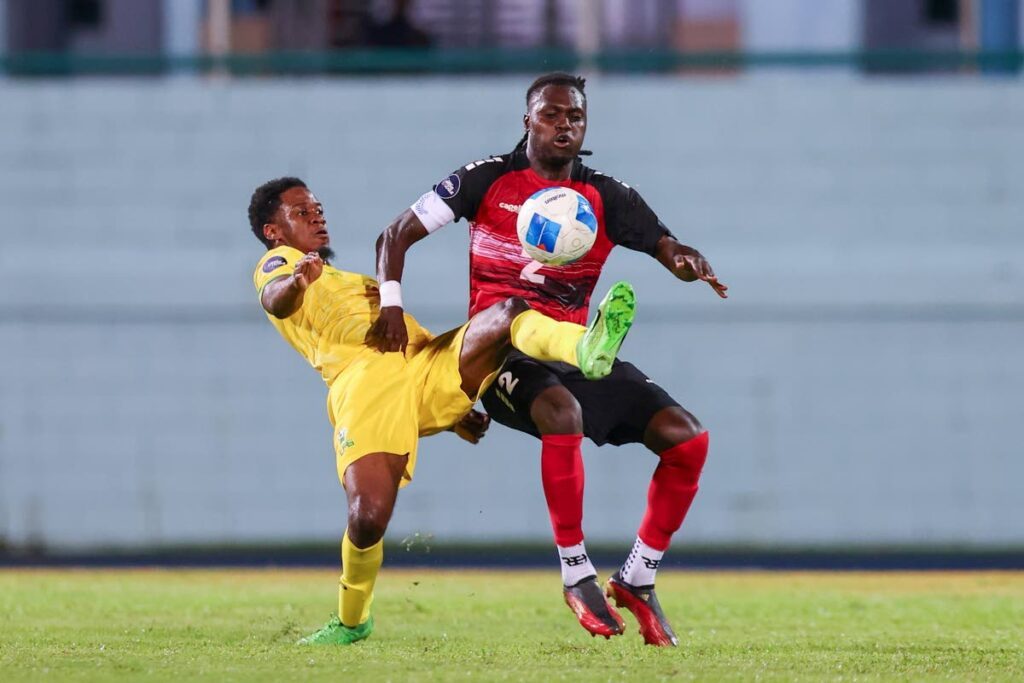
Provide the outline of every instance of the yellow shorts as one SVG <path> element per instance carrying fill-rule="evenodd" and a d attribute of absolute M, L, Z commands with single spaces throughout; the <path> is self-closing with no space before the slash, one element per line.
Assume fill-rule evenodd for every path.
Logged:
<path fill-rule="evenodd" d="M 449 428 L 471 409 L 476 400 L 462 392 L 459 359 L 467 325 L 442 334 L 418 349 L 410 349 L 406 356 L 396 353 L 383 354 L 369 351 L 346 367 L 331 385 L 328 396 L 328 409 L 334 431 L 334 443 L 338 476 L 344 485 L 344 472 L 351 463 L 368 454 L 380 452 L 409 455 L 409 461 L 400 486 L 405 486 L 412 478 L 416 463 L 418 437 L 432 434 Z"/>

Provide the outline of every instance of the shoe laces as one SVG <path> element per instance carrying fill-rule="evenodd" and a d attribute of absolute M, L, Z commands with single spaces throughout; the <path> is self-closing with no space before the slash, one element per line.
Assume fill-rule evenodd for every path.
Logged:
<path fill-rule="evenodd" d="M 314 638 L 321 635 L 326 635 L 342 625 L 340 619 L 336 614 L 332 614 L 330 620 L 310 637 Z"/>

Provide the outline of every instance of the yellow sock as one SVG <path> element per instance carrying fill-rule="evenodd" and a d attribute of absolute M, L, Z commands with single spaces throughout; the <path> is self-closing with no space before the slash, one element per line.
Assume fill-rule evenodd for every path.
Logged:
<path fill-rule="evenodd" d="M 511 327 L 511 340 L 514 347 L 537 360 L 546 361 L 558 361 L 568 363 L 578 367 L 576 352 L 577 345 L 587 328 L 573 323 L 556 321 L 534 310 L 528 310 L 518 315 L 513 321 Z"/>
<path fill-rule="evenodd" d="M 350 540 L 346 532 L 343 538 L 341 550 L 343 572 L 339 582 L 339 618 L 344 625 L 351 627 L 364 623 L 369 617 L 374 585 L 383 560 L 383 540 L 365 549 L 359 549 Z"/>

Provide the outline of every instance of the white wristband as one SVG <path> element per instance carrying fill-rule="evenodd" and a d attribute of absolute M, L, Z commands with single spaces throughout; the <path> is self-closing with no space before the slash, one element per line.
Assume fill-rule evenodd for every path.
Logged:
<path fill-rule="evenodd" d="M 386 281 L 379 284 L 380 302 L 381 308 L 392 306 L 402 307 L 401 286 L 399 281 Z"/>

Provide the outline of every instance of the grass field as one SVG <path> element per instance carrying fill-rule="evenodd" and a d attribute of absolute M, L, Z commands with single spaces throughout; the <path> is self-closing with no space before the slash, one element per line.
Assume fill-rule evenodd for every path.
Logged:
<path fill-rule="evenodd" d="M 561 602 L 557 573 L 384 570 L 375 600 L 377 630 L 369 640 L 347 648 L 297 647 L 293 641 L 325 622 L 336 601 L 336 575 L 327 571 L 194 571 L 190 570 L 84 571 L 17 570 L 0 572 L 0 680 L 192 680 L 343 680 L 348 681 L 527 680 L 617 681 L 622 680 L 1024 680 L 1024 573 L 660 573 L 659 594 L 682 639 L 678 650 L 644 647 L 629 614 L 627 635 L 607 641 L 588 637 Z"/>

